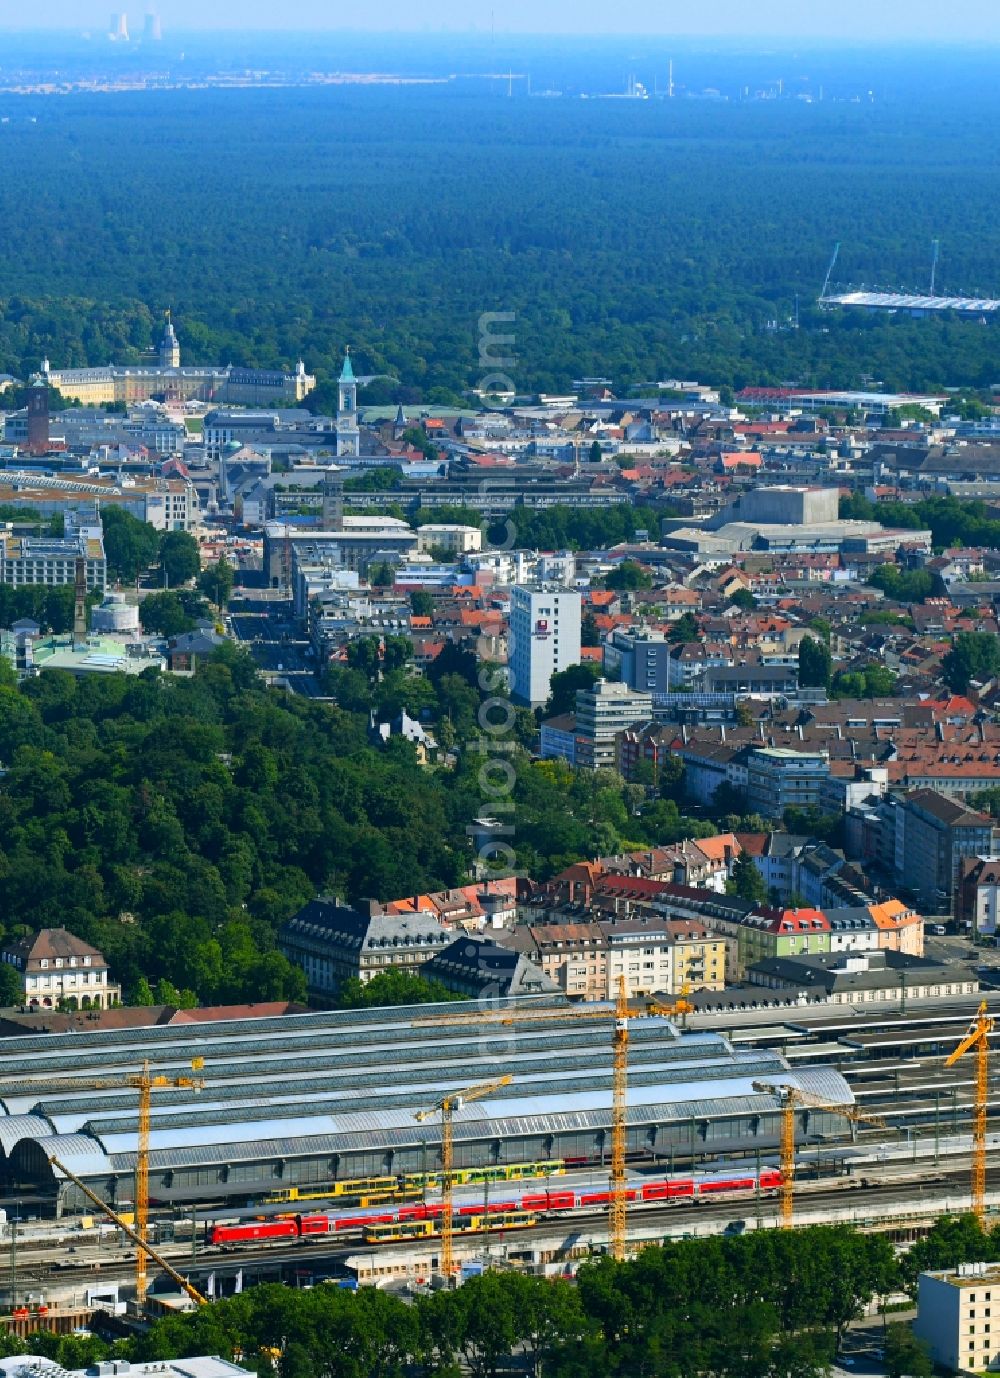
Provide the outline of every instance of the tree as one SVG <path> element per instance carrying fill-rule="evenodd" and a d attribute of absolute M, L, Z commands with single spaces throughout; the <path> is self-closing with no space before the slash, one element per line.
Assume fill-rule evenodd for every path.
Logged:
<path fill-rule="evenodd" d="M 671 800 L 678 804 L 684 799 L 686 779 L 686 766 L 684 761 L 679 755 L 669 754 L 661 765 L 658 783 L 659 794 L 662 799 Z"/>
<path fill-rule="evenodd" d="M 423 428 L 418 426 L 407 427 L 403 432 L 402 438 L 405 443 L 420 451 L 429 459 L 435 460 L 439 458 L 438 451 Z"/>
<path fill-rule="evenodd" d="M 991 678 L 1000 672 L 1000 644 L 997 637 L 991 633 L 963 632 L 956 636 L 951 650 L 943 657 L 942 664 L 944 675 L 949 687 L 956 693 L 966 692 L 972 680 L 983 681 Z"/>
<path fill-rule="evenodd" d="M 885 1364 L 889 1378 L 932 1378 L 934 1367 L 926 1342 L 915 1336 L 909 1324 L 893 1323 L 887 1327 L 885 1335 Z"/>
<path fill-rule="evenodd" d="M 432 617 L 435 610 L 435 601 L 432 593 L 426 590 L 417 589 L 412 591 L 410 595 L 410 604 L 412 616 Z"/>
<path fill-rule="evenodd" d="M 153 991 L 146 977 L 142 976 L 138 980 L 133 989 L 130 1003 L 135 1006 L 144 1007 L 151 1007 L 156 1003 Z"/>
<path fill-rule="evenodd" d="M 820 641 L 808 636 L 802 639 L 799 646 L 799 669 L 798 674 L 800 687 L 813 686 L 825 688 L 829 687 L 831 672 L 831 659 L 829 649 Z"/>
<path fill-rule="evenodd" d="M 116 580 L 134 583 L 143 571 L 151 566 L 157 558 L 160 542 L 159 535 L 151 524 L 138 519 L 122 507 L 108 506 L 102 509 L 102 522 L 106 557 L 109 571 Z"/>
<path fill-rule="evenodd" d="M 603 455 L 599 440 L 595 438 L 591 443 L 589 451 L 589 461 L 596 464 L 601 463 Z"/>
<path fill-rule="evenodd" d="M 387 588 L 393 585 L 395 576 L 392 565 L 386 561 L 382 561 L 370 567 L 368 573 L 369 581 L 372 587 Z"/>
<path fill-rule="evenodd" d="M 346 648 L 347 667 L 364 675 L 369 684 L 373 683 L 378 677 L 380 665 L 380 645 L 378 637 L 364 636 L 349 641 Z"/>
<path fill-rule="evenodd" d="M 549 697 L 542 712 L 544 717 L 552 717 L 575 711 L 577 691 L 590 689 L 601 677 L 601 667 L 590 661 L 567 667 L 565 671 L 558 671 L 551 676 Z"/>
<path fill-rule="evenodd" d="M 749 589 L 743 588 L 738 588 L 729 599 L 730 603 L 744 611 L 748 612 L 757 608 L 757 601 L 753 594 Z"/>
<path fill-rule="evenodd" d="M 668 638 L 671 642 L 679 644 L 697 641 L 699 634 L 698 624 L 693 614 L 687 612 L 671 623 L 668 634 Z"/>
<path fill-rule="evenodd" d="M 190 533 L 183 531 L 170 531 L 162 534 L 159 545 L 159 560 L 165 587 L 173 588 L 195 578 L 200 569 L 200 560 L 198 543 Z"/>
<path fill-rule="evenodd" d="M 23 1004 L 24 1000 L 24 991 L 22 983 L 14 967 L 3 962 L 0 966 L 0 1009 Z"/>
<path fill-rule="evenodd" d="M 782 821 L 787 832 L 794 834 L 819 839 L 833 846 L 840 846 L 843 827 L 843 817 L 838 813 L 824 814 L 815 804 L 805 806 L 790 806 L 785 809 Z"/>
<path fill-rule="evenodd" d="M 463 997 L 452 992 L 439 981 L 425 979 L 403 968 L 391 967 L 364 983 L 357 978 L 347 978 L 340 987 L 337 1003 L 339 1008 L 347 1009 L 397 1006 L 459 1000 Z"/>
<path fill-rule="evenodd" d="M 196 625 L 195 618 L 189 614 L 182 599 L 176 590 L 165 590 L 159 592 L 147 594 L 139 605 L 139 618 L 143 629 L 147 634 L 172 637 L 193 629 Z"/>
<path fill-rule="evenodd" d="M 197 586 L 203 595 L 220 608 L 225 608 L 228 604 L 235 581 L 234 570 L 223 554 L 217 562 L 206 567 L 197 577 Z"/>
<path fill-rule="evenodd" d="M 581 645 L 590 648 L 601 646 L 602 637 L 597 624 L 595 615 L 589 607 L 583 610 L 581 621 Z"/>
<path fill-rule="evenodd" d="M 445 675 L 458 674 L 472 687 L 479 689 L 479 665 L 475 654 L 452 641 L 447 641 L 439 653 L 427 668 L 427 676 L 435 686 Z"/>
<path fill-rule="evenodd" d="M 653 582 L 652 575 L 635 560 L 625 560 L 609 572 L 605 580 L 606 588 L 613 590 L 635 590 L 652 588 Z"/>
<path fill-rule="evenodd" d="M 726 892 L 755 905 L 767 904 L 768 897 L 766 883 L 762 874 L 748 853 L 742 852 L 734 864 L 732 877 L 726 884 Z"/>

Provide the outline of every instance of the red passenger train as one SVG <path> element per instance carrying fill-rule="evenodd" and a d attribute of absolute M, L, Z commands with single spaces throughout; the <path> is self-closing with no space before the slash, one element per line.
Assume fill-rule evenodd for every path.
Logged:
<path fill-rule="evenodd" d="M 212 1224 L 207 1231 L 209 1243 L 218 1245 L 263 1240 L 288 1240 L 362 1231 L 371 1225 L 435 1219 L 443 1212 L 440 1202 L 400 1204 L 334 1214 L 302 1214 L 236 1224 Z M 473 1203 L 466 1194 L 456 1195 L 452 1209 L 456 1218 L 513 1212 L 555 1213 L 606 1206 L 612 1201 L 611 1189 L 563 1188 L 510 1195 L 505 1191 L 502 1197 L 485 1205 L 480 1194 Z M 702 1199 L 727 1194 L 745 1195 L 758 1189 L 757 1176 L 752 1173 L 736 1177 L 703 1175 L 638 1183 L 626 1191 L 628 1203 Z M 776 1191 L 783 1184 L 779 1170 L 763 1168 L 759 1177 L 760 1191 Z"/>

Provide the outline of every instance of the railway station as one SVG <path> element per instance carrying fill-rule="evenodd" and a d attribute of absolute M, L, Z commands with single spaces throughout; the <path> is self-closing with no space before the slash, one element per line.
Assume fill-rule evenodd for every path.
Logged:
<path fill-rule="evenodd" d="M 690 1016 L 691 1028 L 659 1015 L 631 1012 L 624 1114 L 617 1117 L 614 1045 L 620 1012 L 613 1005 L 571 1006 L 549 996 L 515 1000 L 499 1011 L 469 1002 L 411 1008 L 315 1013 L 114 1031 L 12 1036 L 0 1088 L 0 1203 L 38 1222 L 21 1229 L 21 1246 L 42 1261 L 54 1232 L 85 1230 L 95 1195 L 127 1217 L 136 1207 L 140 1143 L 147 1141 L 149 1220 L 178 1260 L 196 1249 L 221 1277 L 241 1269 L 345 1269 L 370 1281 L 442 1271 L 446 1230 L 455 1267 L 498 1247 L 506 1258 L 539 1268 L 614 1246 L 616 1201 L 627 1203 L 627 1237 L 634 1242 L 746 1226 L 835 1219 L 905 1235 L 932 1211 L 968 1209 L 976 1074 L 971 1057 L 945 1066 L 976 1015 L 976 1000 L 964 997 L 889 1010 L 778 1006 Z M 451 1099 L 449 1206 L 445 1208 L 443 1101 Z M 142 1139 L 136 1085 L 148 1085 L 149 1136 Z M 619 1195 L 614 1190 L 616 1134 L 625 1147 Z M 990 1164 L 983 1189 L 995 1204 L 998 1182 Z"/>
<path fill-rule="evenodd" d="M 431 1174 L 441 1166 L 440 1124 L 415 1116 L 461 1086 L 510 1076 L 509 1085 L 456 1111 L 454 1127 L 454 1169 L 492 1169 L 498 1179 L 522 1164 L 553 1163 L 601 1167 L 609 1162 L 612 1090 L 610 1006 L 581 1019 L 579 1010 L 519 1026 L 493 1026 L 472 1006 L 447 1006 L 447 1021 L 435 1028 L 435 1008 L 325 1013 L 123 1032 L 9 1038 L 0 1090 L 0 1166 L 7 1195 L 36 1202 L 40 1213 L 59 1217 L 89 1208 L 78 1189 L 50 1160 L 54 1159 L 114 1205 L 131 1202 L 139 1126 L 136 1092 L 109 1084 L 149 1065 L 151 1074 L 177 1079 L 203 1058 L 203 1088 L 163 1087 L 150 1096 L 149 1191 L 152 1205 L 235 1204 L 276 1193 L 336 1189 L 338 1182 Z M 683 1031 L 665 1018 L 631 1020 L 625 1152 L 629 1161 L 669 1169 L 772 1156 L 779 1137 L 780 1106 L 776 1094 L 754 1090 L 754 1083 L 789 1084 L 834 1107 L 853 1103 L 851 1089 L 837 1070 L 824 1063 L 794 1067 L 777 1049 L 738 1047 L 711 1030 Z M 844 1130 L 836 1112 L 807 1111 L 810 1134 L 833 1136 Z"/>

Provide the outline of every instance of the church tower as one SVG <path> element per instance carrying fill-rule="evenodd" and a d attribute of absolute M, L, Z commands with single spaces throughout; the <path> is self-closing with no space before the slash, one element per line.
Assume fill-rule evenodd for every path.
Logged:
<path fill-rule="evenodd" d="M 180 347 L 174 329 L 169 310 L 166 314 L 166 323 L 163 337 L 159 347 L 160 367 L 170 369 L 180 368 Z"/>
<path fill-rule="evenodd" d="M 337 438 L 337 456 L 356 457 L 360 455 L 360 436 L 357 414 L 357 385 L 348 347 L 345 351 L 344 362 L 338 384 L 338 408 L 336 424 Z"/>

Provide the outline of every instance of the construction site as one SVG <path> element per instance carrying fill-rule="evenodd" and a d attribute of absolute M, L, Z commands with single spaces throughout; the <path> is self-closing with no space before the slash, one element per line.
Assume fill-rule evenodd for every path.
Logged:
<path fill-rule="evenodd" d="M 945 1209 L 989 1210 L 989 1011 L 975 997 L 913 1004 L 908 1010 L 824 1012 L 776 1005 L 711 1017 L 692 1015 L 684 1002 L 570 1006 L 539 996 L 488 1009 L 471 1003 L 9 1038 L 0 1090 L 0 1176 L 12 1249 L 10 1302 L 83 1302 L 83 1285 L 96 1268 L 127 1297 L 174 1296 L 181 1305 L 201 1301 L 207 1276 L 222 1290 L 228 1277 L 346 1275 L 367 1283 L 408 1276 L 452 1278 L 471 1260 L 489 1257 L 532 1268 L 566 1267 L 596 1251 L 623 1256 L 635 1243 L 677 1235 L 841 1219 L 911 1237 Z"/>

